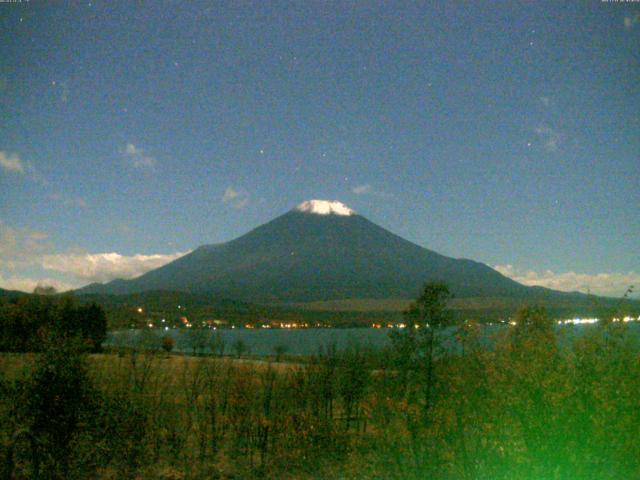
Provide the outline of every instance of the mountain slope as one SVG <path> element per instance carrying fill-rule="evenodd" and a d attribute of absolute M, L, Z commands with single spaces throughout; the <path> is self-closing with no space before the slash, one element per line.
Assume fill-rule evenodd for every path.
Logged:
<path fill-rule="evenodd" d="M 414 244 L 384 229 L 335 201 L 325 208 L 328 202 L 310 201 L 228 243 L 203 246 L 164 266 L 131 280 L 116 280 L 105 285 L 94 284 L 81 289 L 78 293 L 104 293 L 121 294 L 155 290 L 172 290 L 211 294 L 223 297 L 258 302 L 296 302 L 356 298 L 414 298 L 425 281 L 438 280 L 446 282 L 457 297 L 482 297 L 495 296 L 522 297 L 548 295 L 550 291 L 526 287 L 504 276 L 485 265 L 471 260 L 450 258 Z"/>
<path fill-rule="evenodd" d="M 8 290 L 0 288 L 0 298 L 5 297 L 15 297 L 27 295 L 25 292 L 18 291 L 12 290 Z"/>

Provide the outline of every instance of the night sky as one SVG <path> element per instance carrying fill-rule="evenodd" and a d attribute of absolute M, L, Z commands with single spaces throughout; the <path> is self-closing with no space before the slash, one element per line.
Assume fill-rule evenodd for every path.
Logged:
<path fill-rule="evenodd" d="M 228 241 L 312 198 L 339 200 L 372 221 L 416 243 L 446 255 L 479 260 L 525 283 L 621 296 L 629 284 L 640 284 L 640 3 L 616 3 L 597 0 L 569 2 L 305 2 L 75 2 L 71 5 L 46 5 L 40 2 L 0 3 L 0 288 L 31 290 L 38 282 L 66 288 L 140 274 L 202 244 Z"/>

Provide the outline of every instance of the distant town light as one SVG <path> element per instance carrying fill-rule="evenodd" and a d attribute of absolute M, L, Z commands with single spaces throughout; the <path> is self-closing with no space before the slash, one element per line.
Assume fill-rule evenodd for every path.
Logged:
<path fill-rule="evenodd" d="M 593 324 L 598 322 L 600 320 L 597 318 L 575 318 L 571 319 L 568 319 L 563 322 L 565 324 L 581 325 L 582 324 Z"/>

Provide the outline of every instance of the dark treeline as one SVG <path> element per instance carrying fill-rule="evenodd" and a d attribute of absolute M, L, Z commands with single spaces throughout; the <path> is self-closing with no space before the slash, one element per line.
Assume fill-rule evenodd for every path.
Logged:
<path fill-rule="evenodd" d="M 295 323 L 339 327 L 369 327 L 373 323 L 397 322 L 402 320 L 402 312 L 376 311 L 337 311 L 307 310 L 294 306 L 269 306 L 216 298 L 202 294 L 198 295 L 185 293 L 152 291 L 128 295 L 77 295 L 78 300 L 82 303 L 97 303 L 106 310 L 109 330 L 118 330 L 132 328 L 144 328 L 150 322 L 157 324 L 164 318 L 171 325 L 182 326 L 181 317 L 188 318 L 191 323 L 200 326 L 205 321 L 215 319 L 223 320 L 227 327 L 233 325 L 242 326 L 248 323 L 271 322 Z M 144 313 L 137 311 L 141 306 Z"/>
<path fill-rule="evenodd" d="M 462 351 L 454 355 L 440 345 L 438 332 L 453 321 L 445 306 L 449 291 L 442 285 L 429 285 L 406 314 L 407 328 L 396 333 L 390 350 L 369 352 L 355 347 L 339 352 L 333 347 L 317 353 L 308 363 L 295 364 L 214 357 L 179 356 L 133 348 L 118 355 L 87 355 L 78 340 L 49 343 L 40 355 L 3 355 L 0 384 L 0 435 L 4 478 L 51 478 L 236 479 L 240 478 L 483 479 L 605 479 L 640 478 L 640 397 L 640 361 L 637 347 L 622 322 L 605 321 L 567 340 L 541 308 L 523 308 L 515 319 L 516 325 L 499 333 L 491 350 L 484 347 L 479 324 L 468 322 L 457 326 Z"/>
<path fill-rule="evenodd" d="M 93 303 L 80 305 L 71 297 L 57 297 L 38 295 L 29 295 L 0 300 L 0 351 L 9 352 L 35 352 L 42 351 L 47 341 L 54 339 L 58 341 L 73 337 L 79 337 L 88 349 L 99 351 L 106 336 L 107 323 L 104 311 L 101 307 Z"/>

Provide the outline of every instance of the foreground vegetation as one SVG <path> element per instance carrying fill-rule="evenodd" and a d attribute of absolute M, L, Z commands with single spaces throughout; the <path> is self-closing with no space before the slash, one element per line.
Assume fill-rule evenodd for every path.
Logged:
<path fill-rule="evenodd" d="M 566 340 L 541 309 L 521 309 L 514 326 L 500 333 L 492 348 L 487 348 L 478 324 L 464 323 L 457 330 L 463 352 L 453 355 L 439 345 L 437 331 L 452 321 L 445 308 L 449 293 L 443 285 L 429 285 L 405 316 L 409 327 L 395 334 L 390 350 L 371 352 L 354 347 L 341 352 L 329 349 L 300 364 L 249 361 L 218 357 L 190 357 L 131 350 L 118 354 L 88 354 L 84 343 L 68 336 L 45 345 L 41 354 L 6 354 L 0 358 L 0 439 L 4 478 L 140 478 L 208 479 L 213 478 L 564 479 L 601 479 L 640 478 L 640 396 L 640 352 L 623 323 L 606 321 Z"/>
<path fill-rule="evenodd" d="M 105 341 L 107 330 L 107 321 L 105 311 L 95 303 L 78 304 L 74 298 L 70 296 L 54 297 L 39 295 L 28 296 L 24 295 L 0 302 L 0 351 L 9 352 L 38 352 L 44 348 L 47 340 L 61 341 L 73 338 L 84 344 L 85 348 L 92 351 L 101 351 L 101 344 Z"/>

